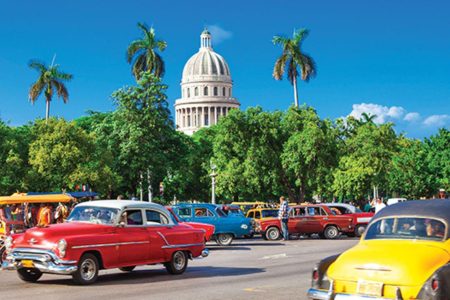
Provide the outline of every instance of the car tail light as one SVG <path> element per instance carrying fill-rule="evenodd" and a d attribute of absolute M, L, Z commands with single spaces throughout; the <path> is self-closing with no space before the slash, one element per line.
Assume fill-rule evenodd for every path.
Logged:
<path fill-rule="evenodd" d="M 433 279 L 432 279 L 431 283 L 431 287 L 433 291 L 437 291 L 439 288 L 439 280 L 435 278 Z"/>
<path fill-rule="evenodd" d="M 313 281 L 317 282 L 319 279 L 319 274 L 318 270 L 314 270 L 312 275 Z"/>

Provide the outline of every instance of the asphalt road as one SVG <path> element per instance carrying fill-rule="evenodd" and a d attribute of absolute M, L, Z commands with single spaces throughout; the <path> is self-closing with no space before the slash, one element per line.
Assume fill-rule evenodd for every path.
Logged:
<path fill-rule="evenodd" d="M 124 273 L 117 269 L 102 271 L 96 284 L 89 286 L 78 286 L 73 284 L 70 276 L 43 275 L 39 281 L 33 284 L 22 282 L 13 271 L 0 271 L 0 299 L 28 299 L 32 300 L 71 299 L 109 299 L 194 299 L 306 299 L 306 292 L 310 285 L 310 274 L 315 262 L 324 257 L 342 252 L 356 244 L 358 240 L 345 238 L 334 240 L 306 239 L 272 242 L 256 238 L 251 240 L 237 240 L 229 247 L 219 247 L 210 242 L 207 247 L 211 250 L 209 258 L 191 261 L 186 272 L 181 275 L 169 275 L 162 265 L 138 267 L 131 273 Z"/>

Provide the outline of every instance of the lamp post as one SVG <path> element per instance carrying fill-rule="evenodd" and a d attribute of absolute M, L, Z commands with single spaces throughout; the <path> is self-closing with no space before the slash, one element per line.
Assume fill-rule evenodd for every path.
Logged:
<path fill-rule="evenodd" d="M 211 164 L 212 174 L 211 172 L 210 176 L 212 180 L 212 187 L 211 202 L 212 204 L 216 204 L 215 193 L 215 183 L 216 185 L 215 177 L 217 176 L 216 172 L 215 174 L 216 166 L 215 164 Z"/>

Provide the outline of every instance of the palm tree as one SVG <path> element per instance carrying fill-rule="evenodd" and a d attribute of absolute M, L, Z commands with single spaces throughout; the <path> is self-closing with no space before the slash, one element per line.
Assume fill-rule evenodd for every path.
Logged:
<path fill-rule="evenodd" d="M 68 103 L 69 94 L 64 82 L 72 79 L 73 75 L 66 73 L 64 73 L 58 70 L 59 65 L 52 64 L 49 68 L 44 63 L 34 60 L 29 62 L 29 67 L 36 70 L 40 73 L 39 77 L 36 82 L 34 82 L 30 88 L 29 93 L 29 100 L 34 104 L 37 99 L 43 92 L 46 99 L 46 121 L 49 117 L 50 103 L 56 91 L 56 93 L 59 98 L 62 98 L 64 103 Z"/>
<path fill-rule="evenodd" d="M 294 31 L 292 39 L 281 36 L 274 36 L 273 41 L 274 45 L 281 45 L 283 51 L 280 57 L 275 62 L 273 73 L 273 77 L 277 80 L 281 80 L 286 68 L 288 79 L 294 88 L 295 107 L 299 107 L 298 106 L 297 78 L 299 74 L 298 67 L 300 68 L 301 79 L 307 82 L 310 78 L 316 74 L 316 68 L 314 60 L 310 56 L 303 52 L 301 48 L 303 40 L 306 38 L 309 32 L 307 29 L 299 29 L 301 30 Z"/>
<path fill-rule="evenodd" d="M 152 26 L 150 29 L 144 24 L 138 22 L 138 26 L 143 32 L 143 38 L 135 40 L 128 46 L 127 53 L 127 62 L 132 64 L 132 72 L 135 78 L 139 80 L 141 72 L 146 71 L 152 72 L 155 76 L 160 77 L 164 76 L 165 68 L 164 62 L 160 54 L 155 51 L 158 50 L 162 52 L 167 47 L 167 43 L 161 40 L 157 40 L 155 36 L 155 31 Z"/>

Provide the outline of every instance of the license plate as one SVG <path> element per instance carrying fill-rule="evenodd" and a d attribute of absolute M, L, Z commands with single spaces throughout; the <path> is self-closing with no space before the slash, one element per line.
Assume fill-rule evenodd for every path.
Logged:
<path fill-rule="evenodd" d="M 22 260 L 21 263 L 23 267 L 28 268 L 34 268 L 34 264 L 32 260 Z"/>
<path fill-rule="evenodd" d="M 357 289 L 357 293 L 359 294 L 366 295 L 382 297 L 383 283 L 377 282 L 358 281 Z"/>

